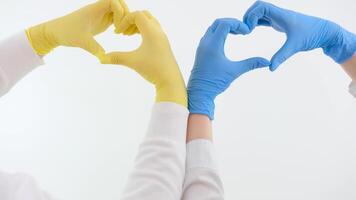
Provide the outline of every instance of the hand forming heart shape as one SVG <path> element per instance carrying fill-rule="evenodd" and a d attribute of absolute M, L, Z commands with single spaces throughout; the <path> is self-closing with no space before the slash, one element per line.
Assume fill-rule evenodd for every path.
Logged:
<path fill-rule="evenodd" d="M 298 52 L 312 50 L 318 48 L 322 48 L 325 54 L 332 58 L 336 62 L 340 64 L 344 62 L 354 54 L 356 47 L 355 35 L 343 29 L 335 23 L 315 17 L 310 16 L 281 8 L 269 3 L 261 1 L 258 1 L 250 7 L 244 16 L 244 21 L 248 26 L 251 32 L 256 26 L 269 26 L 280 32 L 284 32 L 287 36 L 287 40 L 280 50 L 272 57 L 271 61 L 270 70 L 273 71 L 277 69 L 279 65 Z"/>

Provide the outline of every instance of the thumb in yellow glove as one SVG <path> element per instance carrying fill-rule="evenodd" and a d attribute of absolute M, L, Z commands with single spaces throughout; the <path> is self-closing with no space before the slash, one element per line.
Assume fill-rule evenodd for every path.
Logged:
<path fill-rule="evenodd" d="M 125 15 L 129 12 L 128 8 L 123 0 L 99 0 L 97 2 L 84 7 L 68 15 L 30 28 L 26 31 L 30 42 L 37 54 L 43 56 L 47 54 L 52 50 L 60 45 L 72 47 L 79 47 L 100 58 L 105 52 L 101 46 L 94 38 L 94 36 L 106 30 L 113 22 L 117 28 L 118 26 Z"/>
<path fill-rule="evenodd" d="M 101 60 L 103 64 L 116 64 L 125 65 L 139 73 L 144 78 L 155 85 L 157 94 L 156 98 L 156 102 L 174 102 L 187 107 L 187 94 L 184 81 L 183 79 L 177 63 L 171 49 L 167 36 L 163 31 L 158 21 L 147 11 L 136 11 L 125 16 L 118 28 L 118 32 L 124 33 L 133 27 L 137 27 L 142 37 L 142 44 L 137 50 L 129 52 L 113 52 L 108 54 Z"/>

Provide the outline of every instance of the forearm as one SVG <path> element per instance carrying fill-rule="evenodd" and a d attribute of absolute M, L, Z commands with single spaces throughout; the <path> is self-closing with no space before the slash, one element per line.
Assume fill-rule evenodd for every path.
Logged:
<path fill-rule="evenodd" d="M 36 67 L 43 64 L 43 61 L 32 48 L 28 39 L 26 35 L 25 30 L 4 40 L 0 42 L 0 96 L 4 94 L 14 85 L 22 78 Z"/>
<path fill-rule="evenodd" d="M 188 111 L 184 107 L 174 103 L 157 103 L 154 107 L 152 114 L 151 121 L 144 141 L 141 145 L 135 162 L 135 166 L 129 178 L 121 198 L 123 200 L 135 200 L 139 199 L 152 200 L 176 200 L 180 199 L 182 192 L 182 187 L 184 179 L 185 171 L 186 150 L 185 145 L 186 136 L 185 135 L 187 124 Z"/>
<path fill-rule="evenodd" d="M 182 200 L 208 200 L 212 199 L 217 200 L 224 199 L 224 191 L 222 182 L 218 171 L 217 160 L 213 144 L 210 140 L 202 139 L 195 139 L 187 144 L 187 155 L 186 174 L 183 189 L 183 193 Z"/>
<path fill-rule="evenodd" d="M 343 62 L 342 66 L 344 70 L 350 77 L 353 81 L 354 82 L 356 82 L 356 53 L 353 57 L 344 63 Z"/>
<path fill-rule="evenodd" d="M 207 115 L 190 114 L 188 121 L 187 136 L 187 157 L 185 181 L 184 182 L 182 200 L 197 200 L 220 199 L 224 199 L 224 194 L 223 185 L 218 172 L 216 155 L 212 141 L 212 123 Z"/>
<path fill-rule="evenodd" d="M 21 199 L 42 200 L 51 200 L 52 198 L 51 196 L 42 190 L 34 179 L 30 176 L 25 174 L 19 173 L 7 173 L 0 171 L 0 199 L 3 200 L 17 200 Z"/>
<path fill-rule="evenodd" d="M 190 114 L 188 119 L 187 134 L 187 143 L 197 139 L 204 139 L 212 141 L 213 140 L 212 135 L 212 123 L 208 116 L 204 115 L 196 114 Z"/>

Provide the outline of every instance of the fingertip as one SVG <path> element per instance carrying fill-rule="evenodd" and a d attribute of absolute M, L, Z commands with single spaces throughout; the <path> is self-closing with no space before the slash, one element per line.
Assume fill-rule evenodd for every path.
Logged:
<path fill-rule="evenodd" d="M 137 27 L 135 27 L 135 29 L 128 35 L 131 36 L 137 34 L 139 34 L 140 33 Z"/>
<path fill-rule="evenodd" d="M 123 8 L 124 12 L 124 15 L 128 14 L 130 12 L 128 7 L 125 1 L 123 0 L 119 0 L 120 3 Z"/>
<path fill-rule="evenodd" d="M 222 23 L 224 22 L 220 23 L 217 26 L 215 31 L 214 32 L 215 36 L 220 38 L 221 36 L 222 38 L 227 36 L 231 30 L 231 26 L 227 23 Z"/>
<path fill-rule="evenodd" d="M 247 21 L 246 24 L 251 32 L 252 31 L 254 30 L 254 29 L 257 25 L 258 19 L 255 15 L 251 15 L 248 19 L 247 17 Z"/>
<path fill-rule="evenodd" d="M 276 62 L 272 63 L 271 64 L 269 67 L 270 71 L 273 72 L 279 67 L 280 63 L 274 63 Z"/>
<path fill-rule="evenodd" d="M 260 57 L 255 57 L 257 58 L 252 58 L 250 59 L 253 64 L 257 67 L 259 68 L 266 67 L 267 67 L 271 64 L 270 61 L 264 58 Z"/>
<path fill-rule="evenodd" d="M 116 24 L 120 22 L 127 13 L 124 8 L 121 2 L 114 0 L 116 1 L 111 1 L 111 10 L 114 16 L 114 20 L 113 20 L 116 27 Z"/>
<path fill-rule="evenodd" d="M 124 26 L 122 23 L 120 24 L 116 27 L 115 32 L 116 34 L 120 34 L 124 32 Z"/>
<path fill-rule="evenodd" d="M 121 22 L 115 30 L 115 33 L 120 34 L 128 35 L 127 34 L 127 32 L 131 30 L 133 26 L 134 25 L 128 24 L 130 23 L 123 22 L 122 24 Z"/>
<path fill-rule="evenodd" d="M 240 32 L 245 35 L 251 33 L 251 31 L 249 27 L 244 23 L 241 23 L 240 28 Z"/>
<path fill-rule="evenodd" d="M 262 64 L 269 65 L 271 64 L 271 62 L 265 58 L 261 57 L 260 56 L 260 60 Z"/>
<path fill-rule="evenodd" d="M 122 20 L 116 23 L 115 24 L 115 33 L 120 34 L 120 33 L 124 33 L 126 31 L 135 24 L 135 20 L 137 16 L 138 16 L 140 12 L 136 11 L 131 13 L 130 13 L 123 17 Z"/>
<path fill-rule="evenodd" d="M 210 28 L 211 33 L 214 33 L 218 27 L 220 19 L 216 19 L 210 27 L 209 30 Z"/>
<path fill-rule="evenodd" d="M 260 63 L 265 66 L 268 66 L 272 63 L 270 61 L 264 58 L 260 58 Z"/>
<path fill-rule="evenodd" d="M 244 23 L 240 21 L 236 21 L 238 22 L 235 22 L 233 29 L 231 29 L 230 33 L 234 34 L 237 35 L 235 34 L 240 34 L 245 35 L 250 33 L 251 32 L 248 26 Z"/>
<path fill-rule="evenodd" d="M 133 33 L 137 32 L 136 29 L 137 31 L 137 27 L 134 25 L 129 26 L 124 32 L 124 36 L 125 35 L 129 36 L 135 34 Z"/>
<path fill-rule="evenodd" d="M 145 16 L 149 19 L 155 19 L 155 18 L 151 13 L 151 12 L 147 10 L 146 10 L 141 11 L 144 12 L 142 13 L 146 15 Z"/>
<path fill-rule="evenodd" d="M 249 13 L 246 13 L 243 17 L 243 24 L 244 22 L 247 26 L 248 25 L 249 17 Z"/>
<path fill-rule="evenodd" d="M 104 55 L 100 57 L 99 58 L 100 63 L 103 64 L 110 64 L 111 63 L 110 60 L 111 60 L 109 56 L 105 54 L 106 55 Z"/>
<path fill-rule="evenodd" d="M 116 27 L 114 31 L 116 34 L 120 34 L 122 32 L 117 28 Z"/>

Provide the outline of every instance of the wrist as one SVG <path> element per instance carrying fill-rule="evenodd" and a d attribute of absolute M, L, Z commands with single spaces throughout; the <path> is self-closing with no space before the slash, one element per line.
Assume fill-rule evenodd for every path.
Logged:
<path fill-rule="evenodd" d="M 213 140 L 212 133 L 212 124 L 210 119 L 206 115 L 194 114 L 190 114 L 188 119 L 187 132 L 187 143 L 188 143 L 194 140 L 200 139 L 204 139 L 212 141 Z"/>
<path fill-rule="evenodd" d="M 181 105 L 187 108 L 187 104 L 188 104 L 186 87 L 185 86 L 184 81 L 178 81 L 180 82 L 172 83 L 168 83 L 156 86 L 156 102 L 173 102 Z"/>
<path fill-rule="evenodd" d="M 356 53 L 355 55 L 341 65 L 345 72 L 346 72 L 355 84 L 356 81 Z"/>
<path fill-rule="evenodd" d="M 213 120 L 214 118 L 215 102 L 214 104 L 215 97 L 211 97 L 213 96 L 200 91 L 190 91 L 188 88 L 188 108 L 190 113 L 193 114 L 197 114 L 204 115 L 208 116 L 210 120 Z"/>
<path fill-rule="evenodd" d="M 50 34 L 48 32 L 46 24 L 41 24 L 36 26 L 28 28 L 26 31 L 27 36 L 32 47 L 36 52 L 38 55 L 43 56 L 47 55 L 50 52 L 55 48 L 59 46 L 55 41 L 54 37 Z"/>

